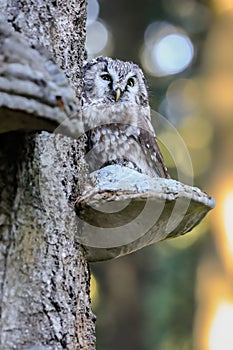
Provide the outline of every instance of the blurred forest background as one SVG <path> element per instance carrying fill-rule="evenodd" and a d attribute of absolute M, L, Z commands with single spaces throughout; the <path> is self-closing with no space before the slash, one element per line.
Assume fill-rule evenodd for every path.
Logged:
<path fill-rule="evenodd" d="M 136 62 L 141 66 L 147 77 L 150 89 L 150 101 L 152 108 L 161 114 L 167 122 L 172 124 L 183 139 L 191 158 L 193 169 L 190 169 L 174 134 L 166 130 L 159 132 L 158 136 L 166 164 L 173 178 L 177 178 L 177 167 L 188 184 L 192 182 L 215 197 L 217 206 L 197 228 L 185 236 L 151 246 L 129 256 L 112 261 L 91 265 L 92 275 L 91 289 L 94 308 L 97 318 L 97 350 L 108 350 L 130 349 L 139 350 L 233 350 L 233 344 L 233 131 L 233 0 L 117 0 L 89 0 L 88 10 L 87 47 L 89 58 L 101 55 L 105 55 Z"/>

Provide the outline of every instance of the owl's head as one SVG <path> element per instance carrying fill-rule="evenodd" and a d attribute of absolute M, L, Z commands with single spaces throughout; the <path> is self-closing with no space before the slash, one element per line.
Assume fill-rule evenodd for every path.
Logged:
<path fill-rule="evenodd" d="M 101 57 L 103 56 L 92 59 L 84 65 L 84 79 L 83 94 L 84 102 L 91 103 L 116 103 L 127 102 L 143 106 L 148 106 L 148 94 L 146 81 L 142 71 L 136 64 L 129 62 L 125 62 L 117 59 L 115 60 L 108 57 Z"/>

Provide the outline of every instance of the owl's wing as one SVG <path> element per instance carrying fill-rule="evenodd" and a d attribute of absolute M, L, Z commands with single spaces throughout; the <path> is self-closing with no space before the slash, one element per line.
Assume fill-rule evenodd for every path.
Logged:
<path fill-rule="evenodd" d="M 138 142 L 141 144 L 142 150 L 151 163 L 156 173 L 161 177 L 170 178 L 166 166 L 165 166 L 163 157 L 158 145 L 157 138 L 153 127 L 151 122 L 150 111 L 150 107 L 146 108 L 140 108 L 139 111 L 137 121 L 137 126 L 140 131 L 138 137 Z"/>
<path fill-rule="evenodd" d="M 163 157 L 158 145 L 156 136 L 154 132 L 153 131 L 149 131 L 145 129 L 140 128 L 140 133 L 138 137 L 140 143 L 143 151 L 146 157 L 149 157 L 152 162 L 154 168 L 156 172 L 161 177 L 165 178 L 169 178 L 170 177 L 168 173 L 166 166 L 165 168 Z"/>

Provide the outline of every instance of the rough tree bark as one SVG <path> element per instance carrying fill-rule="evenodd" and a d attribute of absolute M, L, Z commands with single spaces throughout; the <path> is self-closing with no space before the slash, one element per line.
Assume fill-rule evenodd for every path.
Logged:
<path fill-rule="evenodd" d="M 78 227 L 74 211 L 70 201 L 80 189 L 81 184 L 85 181 L 86 171 L 83 155 L 84 143 L 60 134 L 51 134 L 47 132 L 33 133 L 15 131 L 1 134 L 0 139 L 0 189 L 1 193 L 0 236 L 0 350 L 23 349 L 45 349 L 49 350 L 70 349 L 95 349 L 94 324 L 94 317 L 91 311 L 89 293 L 89 271 L 84 251 L 77 241 L 77 234 Z M 81 81 L 81 70 L 84 53 L 86 6 L 85 0 L 54 1 L 34 0 L 1 0 L 0 5 L 0 12 L 16 31 L 22 34 L 34 48 L 41 46 L 47 49 L 66 74 L 77 95 L 77 105 L 80 101 Z"/>

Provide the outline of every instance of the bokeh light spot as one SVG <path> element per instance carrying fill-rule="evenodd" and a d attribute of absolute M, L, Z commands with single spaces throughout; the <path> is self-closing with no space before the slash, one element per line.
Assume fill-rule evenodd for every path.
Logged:
<path fill-rule="evenodd" d="M 144 38 L 145 42 L 141 51 L 141 60 L 144 68 L 151 76 L 165 76 L 179 73 L 186 69 L 193 59 L 194 53 L 194 48 L 192 42 L 183 30 L 166 22 L 158 22 L 160 21 L 149 24 L 145 31 Z"/>
<path fill-rule="evenodd" d="M 193 56 L 193 46 L 190 40 L 187 36 L 180 34 L 170 34 L 161 39 L 153 48 L 153 58 L 157 63 L 164 75 L 174 74 L 182 71 L 189 65 L 192 60 Z"/>
<path fill-rule="evenodd" d="M 227 303 L 228 302 L 223 302 L 218 305 L 218 306 L 212 325 L 210 333 L 209 342 L 209 346 L 210 350 L 232 350 L 233 346 L 233 334 L 232 330 L 233 318 L 233 304 Z"/>
<path fill-rule="evenodd" d="M 91 273 L 90 286 L 90 295 L 92 303 L 92 304 L 94 308 L 97 307 L 99 300 L 99 290 L 97 281 L 94 275 L 92 274 Z"/>
<path fill-rule="evenodd" d="M 199 87 L 197 83 L 192 79 L 177 79 L 170 84 L 167 90 L 166 95 L 166 104 L 165 106 L 166 110 L 166 114 L 170 120 L 171 120 L 177 125 L 190 114 L 198 114 L 200 107 Z"/>
<path fill-rule="evenodd" d="M 232 217 L 233 209 L 233 191 L 227 194 L 225 200 L 223 207 L 223 212 L 225 228 L 226 233 L 227 237 L 229 250 L 233 257 L 233 221 Z"/>
<path fill-rule="evenodd" d="M 90 0 L 92 1 L 88 1 L 87 6 L 87 25 L 89 25 L 97 20 L 99 13 L 99 4 L 97 0 Z"/>
<path fill-rule="evenodd" d="M 108 40 L 108 31 L 104 24 L 98 21 L 96 21 L 87 27 L 87 29 L 86 48 L 89 55 L 94 55 L 98 54 L 104 49 L 107 44 Z"/>
<path fill-rule="evenodd" d="M 232 71 L 227 71 L 225 72 L 217 72 L 212 74 L 207 77 L 203 85 L 203 94 L 204 98 L 203 103 L 207 110 L 210 114 L 212 118 L 216 118 L 220 123 L 226 123 L 226 121 L 232 121 L 233 105 L 233 75 Z"/>
<path fill-rule="evenodd" d="M 203 149 L 203 148 L 208 146 L 212 140 L 214 131 L 213 126 L 208 120 L 203 117 L 199 116 L 191 115 L 184 119 L 184 120 L 179 130 L 186 144 L 189 148 L 196 149 Z"/>
<path fill-rule="evenodd" d="M 194 175 L 196 176 L 200 176 L 204 174 L 210 167 L 210 166 L 212 159 L 212 153 L 209 147 L 206 147 L 202 149 L 189 149 L 194 171 Z M 185 173 L 186 173 L 186 169 L 185 167 L 181 170 Z"/>

